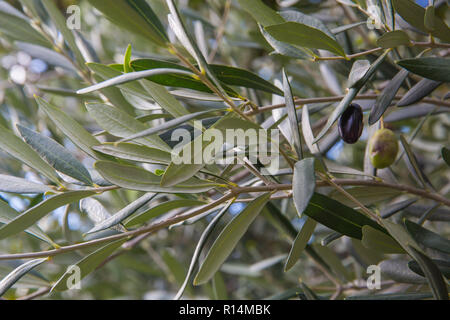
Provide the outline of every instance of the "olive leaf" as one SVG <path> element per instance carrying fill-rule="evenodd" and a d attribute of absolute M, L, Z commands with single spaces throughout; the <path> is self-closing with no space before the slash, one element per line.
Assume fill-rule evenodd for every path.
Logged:
<path fill-rule="evenodd" d="M 0 297 L 4 295 L 9 288 L 10 288 L 25 275 L 33 269 L 48 260 L 47 258 L 39 258 L 41 259 L 36 259 L 26 262 L 15 269 L 4 278 L 0 281 Z"/>
<path fill-rule="evenodd" d="M 285 264 L 284 271 L 287 271 L 291 269 L 299 259 L 302 252 L 305 248 L 312 235 L 317 224 L 317 222 L 310 218 L 307 218 L 298 234 L 293 243 L 287 259 Z"/>
<path fill-rule="evenodd" d="M 239 241 L 245 233 L 253 221 L 259 214 L 270 198 L 270 194 L 268 193 L 255 199 L 238 215 L 226 226 L 211 247 L 205 259 L 202 263 L 194 280 L 194 285 L 201 285 L 211 279 L 231 253 Z"/>
<path fill-rule="evenodd" d="M 92 179 L 88 171 L 80 161 L 79 161 L 62 146 L 55 141 L 43 135 L 33 131 L 23 126 L 17 125 L 17 127 L 25 141 L 48 163 L 55 169 L 62 173 L 80 181 L 88 185 L 92 185 L 93 183 Z"/>
<path fill-rule="evenodd" d="M 102 0 L 88 0 L 94 7 L 100 11 L 109 19 L 114 23 L 132 32 L 140 35 L 144 38 L 149 40 L 161 46 L 166 46 L 169 41 L 162 24 L 155 13 L 145 0 L 115 0 L 114 2 L 108 3 Z"/>

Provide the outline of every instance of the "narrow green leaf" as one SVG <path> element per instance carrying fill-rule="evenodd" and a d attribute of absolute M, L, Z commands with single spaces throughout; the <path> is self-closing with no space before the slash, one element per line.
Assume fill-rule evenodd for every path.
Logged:
<path fill-rule="evenodd" d="M 331 232 L 331 233 L 324 237 L 321 241 L 321 245 L 323 246 L 327 246 L 334 241 L 343 237 L 343 235 L 337 232 Z"/>
<path fill-rule="evenodd" d="M 95 94 L 79 95 L 75 92 L 77 91 L 68 88 L 64 88 L 52 87 L 41 85 L 37 85 L 37 87 L 40 91 L 54 95 L 65 97 L 74 97 L 78 99 L 84 99 L 95 100 L 99 99 Z"/>
<path fill-rule="evenodd" d="M 270 25 L 279 24 L 284 22 L 284 20 L 278 13 L 267 6 L 260 0 L 238 0 L 241 7 L 245 10 L 259 23 L 265 27 Z"/>
<path fill-rule="evenodd" d="M 367 24 L 367 22 L 365 21 L 359 21 L 361 22 L 357 22 L 350 24 L 337 27 L 330 30 L 334 35 L 341 33 L 359 26 Z"/>
<path fill-rule="evenodd" d="M 17 216 L 11 221 L 0 228 L 0 240 L 16 234 L 27 229 L 42 218 L 52 211 L 58 208 L 71 203 L 79 201 L 80 199 L 94 195 L 96 191 L 71 191 L 62 193 L 49 198 L 41 202 Z"/>
<path fill-rule="evenodd" d="M 409 220 L 405 220 L 405 224 L 406 228 L 411 236 L 420 244 L 424 245 L 426 247 L 434 249 L 445 253 L 450 254 L 450 241 L 434 232 L 431 231 Z"/>
<path fill-rule="evenodd" d="M 377 44 L 378 46 L 386 49 L 391 48 L 393 48 L 404 45 L 410 45 L 411 43 L 408 35 L 404 31 L 400 30 L 396 30 L 390 32 L 384 33 L 381 37 L 377 39 Z"/>
<path fill-rule="evenodd" d="M 61 54 L 55 51 L 42 46 L 28 43 L 24 42 L 15 42 L 16 46 L 22 51 L 26 52 L 31 56 L 38 59 L 42 60 L 53 66 L 60 67 L 66 70 L 70 71 L 75 74 L 77 72 L 71 61 Z"/>
<path fill-rule="evenodd" d="M 277 40 L 299 46 L 314 49 L 323 49 L 334 53 L 340 56 L 345 56 L 344 50 L 336 40 L 319 29 L 315 25 L 311 25 L 295 22 L 285 22 L 280 24 L 272 25 L 265 27 L 265 30 L 273 37 Z"/>
<path fill-rule="evenodd" d="M 417 249 L 418 250 L 422 250 L 415 240 L 412 237 L 402 225 L 392 222 L 388 220 L 382 220 L 382 223 L 389 233 L 403 248 L 403 249 L 409 253 L 409 248 L 407 247 L 413 247 Z"/>
<path fill-rule="evenodd" d="M 49 186 L 33 182 L 25 179 L 7 175 L 0 174 L 0 192 L 7 192 L 25 194 L 31 194 L 38 193 L 36 194 L 44 193 L 50 191 L 54 191 Z"/>
<path fill-rule="evenodd" d="M 46 261 L 49 259 L 45 258 L 39 258 L 41 259 L 37 259 L 31 260 L 21 265 L 15 269 L 4 278 L 0 281 L 0 297 L 4 295 L 8 289 L 10 289 L 13 285 L 34 268 Z"/>
<path fill-rule="evenodd" d="M 380 262 L 378 265 L 380 269 L 382 276 L 393 280 L 399 283 L 418 284 L 422 284 L 420 285 L 426 284 L 426 279 L 412 271 L 408 267 L 408 261 L 404 259 L 397 258 L 395 259 L 385 260 Z"/>
<path fill-rule="evenodd" d="M 362 239 L 362 227 L 365 225 L 369 225 L 378 230 L 385 232 L 385 230 L 375 222 L 364 215 L 344 205 L 337 201 L 318 193 L 314 193 L 307 208 L 305 209 L 304 214 L 319 222 L 333 230 L 348 236 L 359 239 Z"/>
<path fill-rule="evenodd" d="M 403 226 L 391 222 L 386 220 L 381 221 L 388 231 L 411 257 L 419 264 L 433 293 L 433 296 L 437 299 L 448 300 L 448 296 L 447 287 L 441 273 L 434 263 L 425 254 L 417 243 Z"/>
<path fill-rule="evenodd" d="M 442 82 L 426 79 L 422 79 L 410 89 L 408 91 L 397 103 L 397 106 L 401 107 L 408 106 L 419 101 L 423 98 L 427 96 L 443 83 Z"/>
<path fill-rule="evenodd" d="M 320 300 L 318 296 L 302 281 L 300 283 L 301 290 L 302 289 L 304 294 L 306 298 L 306 300 Z"/>
<path fill-rule="evenodd" d="M 440 271 L 445 278 L 450 279 L 450 262 L 447 260 L 441 260 L 433 259 L 432 261 Z M 425 277 L 425 275 L 422 270 L 420 266 L 416 261 L 413 260 L 408 262 L 408 267 L 414 272 L 424 277 Z"/>
<path fill-rule="evenodd" d="M 22 126 L 17 125 L 17 127 L 25 141 L 49 164 L 55 169 L 62 173 L 80 181 L 88 185 L 93 185 L 92 179 L 88 171 L 80 161 L 78 160 L 62 146 L 52 139 L 49 138 Z"/>
<path fill-rule="evenodd" d="M 43 175 L 48 178 L 51 182 L 59 183 L 59 178 L 57 174 L 52 167 L 42 160 L 36 152 L 29 146 L 18 137 L 14 135 L 11 131 L 0 125 L 0 136 L 2 137 L 0 140 L 0 149 L 1 149 L 24 163 L 34 169 L 39 173 Z"/>
<path fill-rule="evenodd" d="M 69 47 L 75 55 L 77 62 L 81 67 L 85 61 L 77 43 L 74 35 L 72 30 L 67 27 L 67 21 L 53 0 L 42 0 L 42 3 L 51 18 L 52 22 L 54 22 L 56 26 L 61 33 L 64 39 L 67 43 Z"/>
<path fill-rule="evenodd" d="M 152 192 L 173 193 L 198 193 L 207 191 L 218 185 L 217 184 L 210 182 L 194 178 L 189 179 L 179 184 L 169 187 L 162 187 L 160 184 L 160 177 L 144 169 L 134 166 L 118 164 L 107 161 L 97 161 L 94 166 L 102 176 L 108 181 L 114 184 L 128 189 Z"/>
<path fill-rule="evenodd" d="M 98 124 L 112 135 L 124 138 L 141 132 L 149 128 L 148 126 L 135 119 L 123 111 L 113 106 L 101 103 L 87 103 L 86 107 L 90 116 L 95 119 Z M 136 140 L 140 143 L 152 148 L 154 148 L 166 151 L 170 151 L 170 149 L 164 141 L 158 135 L 153 135 Z"/>
<path fill-rule="evenodd" d="M 307 218 L 302 228 L 298 233 L 291 247 L 291 249 L 284 268 L 284 271 L 287 271 L 291 269 L 299 259 L 301 254 L 306 247 L 307 244 L 312 235 L 317 224 L 317 222 L 310 218 Z"/>
<path fill-rule="evenodd" d="M 132 48 L 131 44 L 129 44 L 125 53 L 124 58 L 123 71 L 124 73 L 128 73 L 133 72 L 133 70 L 131 66 Z"/>
<path fill-rule="evenodd" d="M 305 142 L 308 147 L 310 152 L 315 155 L 320 153 L 318 146 L 318 145 L 313 143 L 314 141 L 314 137 L 313 132 L 311 126 L 309 115 L 308 105 L 303 105 L 302 110 L 302 120 L 301 118 L 302 126 L 302 131 Z"/>
<path fill-rule="evenodd" d="M 255 89 L 278 95 L 283 95 L 283 92 L 275 86 L 269 82 L 263 79 L 256 74 L 247 70 L 239 68 L 223 65 L 211 64 L 209 66 L 211 70 L 217 77 L 217 79 L 226 84 L 236 86 Z"/>
<path fill-rule="evenodd" d="M 97 200 L 92 197 L 88 198 L 85 198 L 80 201 L 79 205 L 80 211 L 88 215 L 89 219 L 96 225 L 104 221 L 110 217 L 111 215 L 103 205 Z"/>
<path fill-rule="evenodd" d="M 405 209 L 411 205 L 418 201 L 418 198 L 415 198 L 406 200 L 398 202 L 397 202 L 384 208 L 380 211 L 380 216 L 384 219 L 388 218 L 397 213 Z"/>
<path fill-rule="evenodd" d="M 293 241 L 298 233 L 294 226 L 292 224 L 290 220 L 274 205 L 269 201 L 266 206 L 263 210 L 263 216 L 280 232 L 286 236 Z M 331 271 L 330 267 L 328 266 L 310 245 L 306 245 L 305 252 L 317 263 L 326 270 Z"/>
<path fill-rule="evenodd" d="M 199 80 L 194 77 L 192 73 L 175 73 L 156 74 L 145 78 L 150 81 L 164 86 L 185 88 L 203 92 L 211 93 L 212 91 L 205 85 Z M 169 69 L 178 70 L 186 72 L 190 72 L 190 69 L 175 63 L 161 60 L 151 59 L 137 59 L 130 62 L 134 71 L 142 71 L 160 69 Z"/>
<path fill-rule="evenodd" d="M 442 274 L 439 269 L 432 260 L 420 251 L 409 245 L 409 253 L 419 265 L 422 270 L 433 293 L 434 298 L 438 300 L 449 300 L 447 286 Z"/>
<path fill-rule="evenodd" d="M 121 100 L 126 101 L 122 96 L 122 92 L 126 91 L 128 93 L 134 96 L 144 99 L 149 99 L 148 95 L 146 91 L 138 81 L 134 81 L 122 84 L 121 84 L 116 87 L 111 87 L 101 90 L 102 94 L 109 93 L 107 94 L 113 93 L 115 98 L 116 95 L 121 96 Z M 113 68 L 113 67 L 105 65 L 98 63 L 86 63 L 90 70 L 94 72 L 96 77 L 95 78 L 97 82 L 101 82 L 123 75 L 123 65 L 120 66 L 120 71 Z M 114 103 L 117 108 L 121 106 L 118 104 Z"/>
<path fill-rule="evenodd" d="M 297 210 L 297 213 L 300 217 L 308 206 L 311 198 L 313 196 L 316 185 L 315 171 L 314 164 L 315 163 L 314 158 L 305 158 L 295 164 L 293 179 L 292 181 L 293 185 L 293 198 L 294 204 Z"/>
<path fill-rule="evenodd" d="M 81 279 L 85 278 L 89 274 L 92 272 L 106 259 L 124 243 L 128 240 L 126 239 L 122 239 L 110 243 L 100 248 L 77 262 L 74 266 L 78 267 L 81 273 L 80 275 Z M 73 268 L 69 267 L 67 271 L 63 274 L 53 286 L 51 291 L 64 291 L 70 289 L 71 286 L 76 285 L 71 281 L 70 277 L 73 276 Z"/>
<path fill-rule="evenodd" d="M 299 122 L 297 116 L 294 100 L 289 82 L 285 70 L 283 70 L 283 85 L 286 107 L 288 115 L 290 128 L 291 130 L 291 134 L 295 151 L 299 160 L 302 160 L 303 157 L 302 144 L 299 128 Z"/>
<path fill-rule="evenodd" d="M 370 62 L 367 60 L 356 60 L 353 64 L 349 75 L 347 84 L 348 88 L 350 88 L 354 87 L 357 82 L 361 80 L 370 68 Z"/>
<path fill-rule="evenodd" d="M 104 14 L 111 21 L 119 26 L 143 37 L 161 46 L 166 46 L 169 41 L 162 24 L 151 8 L 145 0 L 115 0 L 112 2 L 106 2 L 103 0 L 88 0 L 93 6 Z"/>
<path fill-rule="evenodd" d="M 397 61 L 397 64 L 411 72 L 421 76 L 432 80 L 446 82 L 450 82 L 450 59 L 437 57 L 423 57 L 419 58 L 405 59 Z"/>
<path fill-rule="evenodd" d="M 193 72 L 176 69 L 161 68 L 157 69 L 133 72 L 123 74 L 88 87 L 77 91 L 78 94 L 85 94 L 93 92 L 99 90 L 124 84 L 156 75 L 165 74 L 171 74 L 175 73 L 178 74 L 191 75 Z"/>
<path fill-rule="evenodd" d="M 100 223 L 96 225 L 85 234 L 88 234 L 98 232 L 115 226 L 137 211 L 138 209 L 142 207 L 148 203 L 153 199 L 154 199 L 157 194 L 153 193 L 147 193 L 136 200 L 130 203 L 122 209 Z"/>
<path fill-rule="evenodd" d="M 328 247 L 317 244 L 313 244 L 312 246 L 319 255 L 330 267 L 337 276 L 344 281 L 349 281 L 353 280 L 352 276 L 349 272 L 344 266 L 341 260 L 338 256 L 333 250 Z"/>
<path fill-rule="evenodd" d="M 196 60 L 199 66 L 200 71 L 208 76 L 212 83 L 215 87 L 224 97 L 228 97 L 228 95 L 214 73 L 213 73 L 202 52 L 199 48 L 191 35 L 188 31 L 176 6 L 173 0 L 166 0 L 170 13 L 168 16 L 169 24 L 176 36 L 185 48 Z"/>
<path fill-rule="evenodd" d="M 275 53 L 293 58 L 300 59 L 307 59 L 311 57 L 302 49 L 278 40 L 273 37 L 265 30 L 261 24 L 258 24 L 261 33 L 270 46 L 275 50 L 274 53 Z"/>
<path fill-rule="evenodd" d="M 173 299 L 178 301 L 182 296 L 186 287 L 190 281 L 194 271 L 198 263 L 198 260 L 203 249 L 208 239 L 215 227 L 223 216 L 228 210 L 233 201 L 229 201 L 211 221 L 203 232 L 197 244 L 193 255 L 190 264 L 189 269 L 187 273 L 184 281 L 181 287 Z M 216 275 L 221 274 L 218 272 L 216 272 Z M 213 287 L 214 285 L 214 279 L 213 277 Z"/>
<path fill-rule="evenodd" d="M 130 143 L 106 143 L 99 146 L 93 147 L 93 149 L 99 152 L 116 157 L 122 159 L 133 161 L 151 163 L 156 163 L 167 164 L 171 162 L 171 153 L 162 150 L 141 145 L 138 145 Z"/>
<path fill-rule="evenodd" d="M 270 198 L 270 194 L 265 194 L 257 198 L 247 205 L 248 206 L 226 226 L 215 241 L 210 249 L 197 274 L 194 280 L 194 285 L 200 285 L 205 283 L 211 279 L 223 263 L 231 253 L 250 225 L 259 214 Z"/>
<path fill-rule="evenodd" d="M 282 93 L 279 89 L 269 82 L 263 79 L 254 73 L 243 69 L 224 65 L 210 64 L 209 67 L 216 76 L 219 81 L 224 84 L 224 89 L 231 96 L 236 96 L 236 93 L 225 85 L 232 85 L 256 89 L 280 95 L 282 95 Z M 191 75 L 185 74 L 169 73 L 167 74 L 154 75 L 146 78 L 146 79 L 165 86 L 188 88 L 205 92 L 212 92 L 208 87 Z M 187 68 L 171 62 L 153 59 L 138 59 L 132 61 L 131 65 L 135 71 L 139 71 L 152 70 L 164 68 L 175 69 L 188 72 Z"/>
<path fill-rule="evenodd" d="M 0 223 L 3 224 L 7 224 L 19 216 L 19 213 L 8 205 L 8 204 L 1 200 L 0 201 Z M 50 237 L 43 232 L 37 225 L 29 227 L 25 231 L 25 232 L 33 236 L 54 246 L 54 247 L 58 247 L 57 246 Z"/>
<path fill-rule="evenodd" d="M 226 300 L 230 299 L 228 297 L 226 284 L 220 272 L 216 272 L 213 278 L 212 279 L 212 285 L 213 289 L 214 297 L 217 300 Z"/>
<path fill-rule="evenodd" d="M 375 229 L 367 225 L 362 227 L 362 232 L 363 234 L 362 239 L 362 243 L 366 248 L 374 250 L 383 253 L 404 253 L 404 251 L 400 245 L 391 237 L 382 232 Z"/>
<path fill-rule="evenodd" d="M 39 97 L 35 97 L 37 102 L 39 106 L 50 118 L 63 133 L 77 146 L 87 154 L 95 159 L 99 158 L 99 154 L 92 150 L 93 145 L 94 146 L 102 144 L 77 122 L 71 117 L 66 114 L 58 108 L 50 104 L 41 98 Z"/>
<path fill-rule="evenodd" d="M 169 9 L 170 13 L 168 16 L 169 25 L 176 36 L 183 46 L 189 53 L 197 62 L 200 66 L 202 70 L 207 70 L 206 62 L 202 52 L 201 52 L 196 43 L 191 35 L 188 31 L 176 5 L 173 0 L 166 0 L 167 5 Z"/>
<path fill-rule="evenodd" d="M 435 26 L 436 17 L 435 14 L 435 7 L 433 6 L 427 6 L 425 10 L 424 21 L 424 27 L 430 32 L 434 30 Z"/>
<path fill-rule="evenodd" d="M 166 249 L 162 252 L 161 257 L 167 268 L 169 272 L 168 277 L 171 282 L 173 282 L 178 285 L 182 284 L 184 279 L 184 275 L 186 271 L 184 265 L 179 261 L 177 259 L 169 250 Z M 186 289 L 188 290 L 189 294 L 192 294 L 192 289 L 190 286 Z"/>
<path fill-rule="evenodd" d="M 120 140 L 120 142 L 124 142 L 141 138 L 156 134 L 162 131 L 168 130 L 198 117 L 213 112 L 217 112 L 217 110 L 209 110 L 205 111 L 202 111 L 189 114 L 182 116 L 166 122 L 158 126 L 150 128 Z"/>
<path fill-rule="evenodd" d="M 380 263 L 383 259 L 383 255 L 376 251 L 368 249 L 363 245 L 361 241 L 353 238 L 349 241 L 351 241 L 351 245 L 356 257 L 360 258 L 362 263 L 366 265 L 376 265 Z"/>
<path fill-rule="evenodd" d="M 403 69 L 396 74 L 396 75 L 386 86 L 378 97 L 374 105 L 371 110 L 369 117 L 369 125 L 372 125 L 378 121 L 390 105 L 395 97 L 403 82 L 407 77 L 409 72 Z"/>
<path fill-rule="evenodd" d="M 376 59 L 364 73 L 361 73 L 357 80 L 356 80 L 349 85 L 350 88 L 355 88 L 359 91 L 374 74 L 378 69 L 381 65 L 390 51 L 389 49 L 388 49 Z M 353 72 L 353 68 L 352 66 L 352 70 Z"/>
<path fill-rule="evenodd" d="M 450 30 L 445 22 L 440 18 L 434 15 L 433 24 L 433 30 L 429 30 L 425 25 L 425 9 L 411 0 L 392 0 L 393 4 L 395 8 L 395 12 L 399 14 L 402 18 L 414 27 L 420 30 L 425 33 L 431 32 L 433 36 L 442 40 L 446 42 L 450 42 Z"/>
<path fill-rule="evenodd" d="M 376 186 L 368 186 L 366 187 L 355 187 L 347 188 L 346 191 L 364 205 L 368 206 L 388 200 L 393 198 L 401 194 L 402 192 L 397 190 L 393 190 L 390 188 L 384 188 Z M 335 190 L 329 195 L 334 199 L 350 207 L 354 207 L 357 205 L 340 192 Z"/>
<path fill-rule="evenodd" d="M 424 188 L 427 186 L 427 181 L 429 181 L 419 166 L 416 158 L 410 146 L 406 140 L 403 135 L 400 135 L 400 140 L 403 147 L 405 151 L 407 156 L 407 160 L 410 164 L 413 171 L 413 175 L 418 178 Z"/>
<path fill-rule="evenodd" d="M 141 83 L 144 88 L 150 95 L 158 105 L 174 117 L 178 117 L 189 114 L 189 113 L 186 109 L 172 94 L 167 91 L 167 89 L 162 86 L 147 80 L 141 80 Z"/>
<path fill-rule="evenodd" d="M 0 31 L 5 35 L 13 39 L 48 47 L 50 44 L 44 37 L 31 26 L 31 20 L 19 11 L 12 6 L 7 2 L 1 0 L 0 15 Z"/>

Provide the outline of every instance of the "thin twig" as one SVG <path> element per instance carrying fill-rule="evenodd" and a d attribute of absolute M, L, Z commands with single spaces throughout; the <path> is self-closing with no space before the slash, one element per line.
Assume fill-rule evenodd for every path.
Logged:
<path fill-rule="evenodd" d="M 214 47 L 210 54 L 207 61 L 211 62 L 213 61 L 217 53 L 224 35 L 226 27 L 226 22 L 227 22 L 231 6 L 231 0 L 227 0 L 224 7 L 224 12 L 222 18 L 221 23 L 218 30 Z"/>
<path fill-rule="evenodd" d="M 316 103 L 337 102 L 341 101 L 345 96 L 343 95 L 337 95 L 339 96 L 320 97 L 314 98 L 298 99 L 294 100 L 295 105 L 300 105 Z M 251 110 L 246 112 L 246 115 L 249 116 L 269 111 L 276 109 L 285 107 L 284 102 L 279 104 L 269 105 L 258 108 L 258 110 Z M 425 98 L 420 101 L 428 104 L 437 105 L 450 108 L 450 102 L 432 98 Z M 379 94 L 362 94 L 356 96 L 353 100 L 374 100 L 378 98 Z M 393 100 L 399 100 L 404 97 L 401 95 L 396 95 Z"/>
<path fill-rule="evenodd" d="M 43 287 L 45 288 L 41 288 L 34 292 L 28 295 L 17 298 L 17 300 L 32 300 L 36 298 L 44 295 L 51 291 L 51 287 Z"/>

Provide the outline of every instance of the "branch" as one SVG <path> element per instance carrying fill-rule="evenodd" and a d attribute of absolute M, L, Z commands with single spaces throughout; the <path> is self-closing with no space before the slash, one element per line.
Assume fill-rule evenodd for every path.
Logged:
<path fill-rule="evenodd" d="M 78 244 L 71 245 L 52 250 L 37 252 L 13 254 L 0 255 L 0 260 L 26 259 L 44 257 L 50 257 L 104 243 L 129 237 L 130 238 L 145 234 L 151 233 L 189 219 L 216 207 L 220 204 L 229 200 L 241 194 L 248 193 L 288 190 L 292 190 L 292 184 L 273 184 L 273 185 L 250 187 L 238 187 L 232 188 L 230 192 L 218 199 L 196 210 L 191 211 L 169 218 L 165 220 L 156 222 L 144 227 L 135 230 L 85 242 Z M 403 185 L 367 180 L 339 179 L 334 179 L 333 183 L 342 186 L 367 186 L 384 187 L 407 192 L 413 194 L 436 201 L 450 207 L 450 200 L 438 194 L 432 193 L 425 190 Z M 317 187 L 324 187 L 329 186 L 328 181 L 317 181 Z"/>
<path fill-rule="evenodd" d="M 315 56 L 312 61 L 331 60 L 350 60 L 356 58 L 373 53 L 386 49 L 384 48 L 379 47 L 357 53 L 344 56 L 339 56 L 321 57 Z M 411 42 L 410 47 L 416 46 L 420 47 L 435 48 L 442 48 L 446 49 L 450 48 L 450 44 L 441 43 L 427 42 Z"/>
<path fill-rule="evenodd" d="M 338 185 L 343 186 L 367 186 L 384 187 L 397 190 L 403 191 L 436 201 L 450 207 L 450 200 L 440 195 L 435 193 L 431 193 L 423 189 L 420 189 L 405 185 L 395 184 L 370 180 L 341 179 L 334 179 L 333 182 Z M 233 189 L 234 192 L 240 194 L 244 193 L 263 192 L 277 190 L 292 190 L 292 184 L 275 184 L 267 186 L 247 187 L 237 187 Z M 324 181 L 319 181 L 316 183 L 317 187 L 324 187 L 329 186 L 328 182 Z"/>
<path fill-rule="evenodd" d="M 114 235 L 77 244 L 66 246 L 56 249 L 46 251 L 26 253 L 12 254 L 0 255 L 0 260 L 29 259 L 43 257 L 52 257 L 61 254 L 74 251 L 101 244 L 125 238 L 129 238 L 148 233 L 151 233 L 174 224 L 184 221 L 216 207 L 220 204 L 229 200 L 237 195 L 232 191 L 224 196 L 196 210 L 192 211 L 172 217 L 166 220 L 159 221 L 144 227 L 134 230 Z"/>
<path fill-rule="evenodd" d="M 315 103 L 338 102 L 342 100 L 346 96 L 342 95 L 337 95 L 339 96 L 319 97 L 315 98 L 297 99 L 294 101 L 296 105 L 310 104 Z M 256 110 L 251 110 L 246 112 L 246 115 L 250 116 L 272 110 L 285 107 L 284 102 L 279 104 L 269 105 L 261 107 Z M 434 105 L 442 106 L 450 108 L 450 102 L 432 98 L 425 98 L 420 101 Z M 356 96 L 353 100 L 374 100 L 378 98 L 379 94 L 362 94 Z M 399 100 L 404 97 L 400 95 L 396 95 L 393 100 Z"/>

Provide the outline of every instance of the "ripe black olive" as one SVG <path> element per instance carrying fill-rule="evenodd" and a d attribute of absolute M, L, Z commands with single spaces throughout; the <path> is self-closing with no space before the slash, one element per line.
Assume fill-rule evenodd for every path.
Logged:
<path fill-rule="evenodd" d="M 346 143 L 353 144 L 357 142 L 362 133 L 363 127 L 363 115 L 361 107 L 357 104 L 350 104 L 347 108 L 343 113 L 339 119 L 338 125 L 339 133 L 341 137 Z"/>

